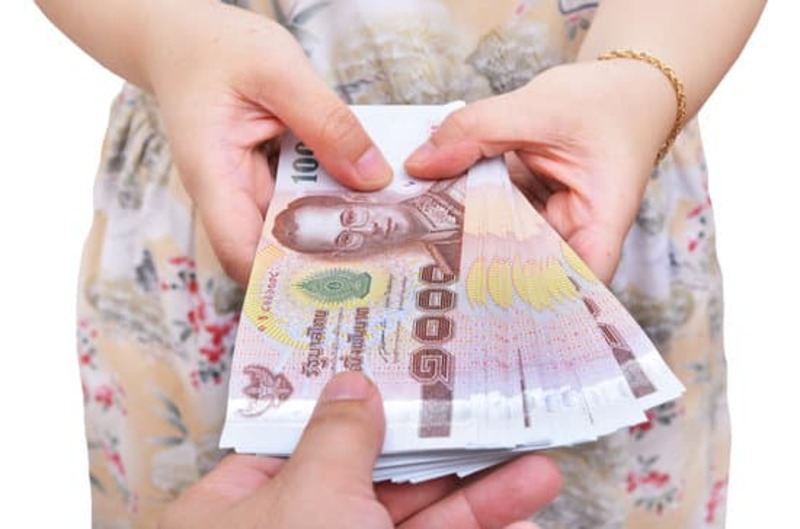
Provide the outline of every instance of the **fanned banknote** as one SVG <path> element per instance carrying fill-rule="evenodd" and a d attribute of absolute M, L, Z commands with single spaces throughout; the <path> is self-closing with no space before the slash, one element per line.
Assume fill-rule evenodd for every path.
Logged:
<path fill-rule="evenodd" d="M 644 410 L 677 397 L 684 389 L 645 334 L 613 295 L 512 184 L 502 158 L 481 161 L 461 177 L 439 181 L 417 181 L 403 172 L 403 161 L 459 103 L 440 106 L 359 106 L 351 107 L 392 166 L 396 175 L 388 189 L 361 194 L 345 188 L 324 171 L 311 150 L 289 132 L 283 137 L 274 192 L 248 286 L 234 352 L 227 414 L 220 445 L 241 452 L 284 456 L 292 453 L 325 383 L 339 370 L 362 370 L 381 388 L 387 417 L 387 437 L 374 473 L 375 480 L 420 481 L 452 473 L 465 475 L 502 462 L 523 451 L 586 442 L 645 420 Z"/>

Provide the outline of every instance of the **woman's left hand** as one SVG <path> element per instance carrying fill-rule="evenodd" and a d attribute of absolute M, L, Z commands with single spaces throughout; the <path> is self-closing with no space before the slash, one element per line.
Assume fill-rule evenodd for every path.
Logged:
<path fill-rule="evenodd" d="M 460 174 L 481 158 L 509 153 L 509 166 L 513 179 L 548 221 L 604 282 L 609 282 L 618 264 L 624 239 L 634 220 L 658 151 L 671 129 L 676 113 L 675 95 L 669 82 L 657 68 L 639 61 L 621 60 L 581 62 L 555 67 L 540 74 L 526 85 L 512 92 L 471 103 L 450 115 L 433 134 L 406 162 L 406 170 L 412 175 L 423 178 L 443 178 Z"/>

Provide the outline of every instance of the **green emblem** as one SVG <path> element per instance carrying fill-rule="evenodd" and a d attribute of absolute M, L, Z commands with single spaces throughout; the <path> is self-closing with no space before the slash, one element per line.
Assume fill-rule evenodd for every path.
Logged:
<path fill-rule="evenodd" d="M 316 301 L 328 304 L 340 304 L 352 299 L 363 299 L 369 292 L 371 281 L 371 275 L 365 272 L 359 273 L 349 269 L 337 268 L 317 272 L 295 285 L 307 295 Z"/>

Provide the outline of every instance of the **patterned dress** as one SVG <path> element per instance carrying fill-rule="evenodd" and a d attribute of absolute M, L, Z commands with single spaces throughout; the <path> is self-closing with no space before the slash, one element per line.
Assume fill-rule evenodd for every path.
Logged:
<path fill-rule="evenodd" d="M 95 216 L 83 256 L 77 329 L 93 496 L 93 525 L 97 528 L 152 528 L 162 508 L 212 467 L 223 456 L 216 447 L 225 411 L 226 385 L 243 291 L 224 275 L 210 247 L 194 207 L 177 176 L 152 97 L 127 85 L 114 103 L 95 191 Z M 560 498 L 534 518 L 546 529 L 621 528 L 699 528 L 723 526 L 729 451 L 729 436 L 722 337 L 721 280 L 714 247 L 714 227 L 698 124 L 690 122 L 660 166 L 653 172 L 612 288 L 641 324 L 688 389 L 682 398 L 649 411 L 647 422 L 585 446 L 551 451 L 561 464 L 566 481 Z M 400 2 L 365 0 L 253 0 L 237 4 L 272 17 L 296 35 L 322 77 L 349 103 L 438 103 L 461 99 L 469 101 L 518 88 L 544 69 L 573 59 L 598 3 L 587 0 L 408 0 Z"/>

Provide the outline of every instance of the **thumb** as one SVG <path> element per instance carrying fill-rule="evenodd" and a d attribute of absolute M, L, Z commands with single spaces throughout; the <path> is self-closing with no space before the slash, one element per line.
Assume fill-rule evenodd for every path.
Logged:
<path fill-rule="evenodd" d="M 433 178 L 452 177 L 461 174 L 482 158 L 493 157 L 518 148 L 523 144 L 521 138 L 526 137 L 525 128 L 530 118 L 523 119 L 518 92 L 512 92 L 476 101 L 450 114 L 434 132 L 428 141 L 417 149 L 406 161 L 405 166 L 406 171 L 413 176 L 423 178 Z"/>
<path fill-rule="evenodd" d="M 303 66 L 286 80 L 287 85 L 276 102 L 276 112 L 284 123 L 312 150 L 324 168 L 343 184 L 361 191 L 377 190 L 388 184 L 392 176 L 392 169 L 366 132 L 351 109 L 331 90 L 325 85 L 311 69 Z"/>
<path fill-rule="evenodd" d="M 385 427 L 384 413 L 381 398 L 377 388 L 371 381 L 359 372 L 345 372 L 335 375 L 323 390 L 313 414 L 294 453 L 287 464 L 287 472 L 292 476 L 298 472 L 309 473 L 304 479 L 318 480 L 323 477 L 336 483 L 353 483 L 371 488 L 373 467 L 383 443 Z"/>

